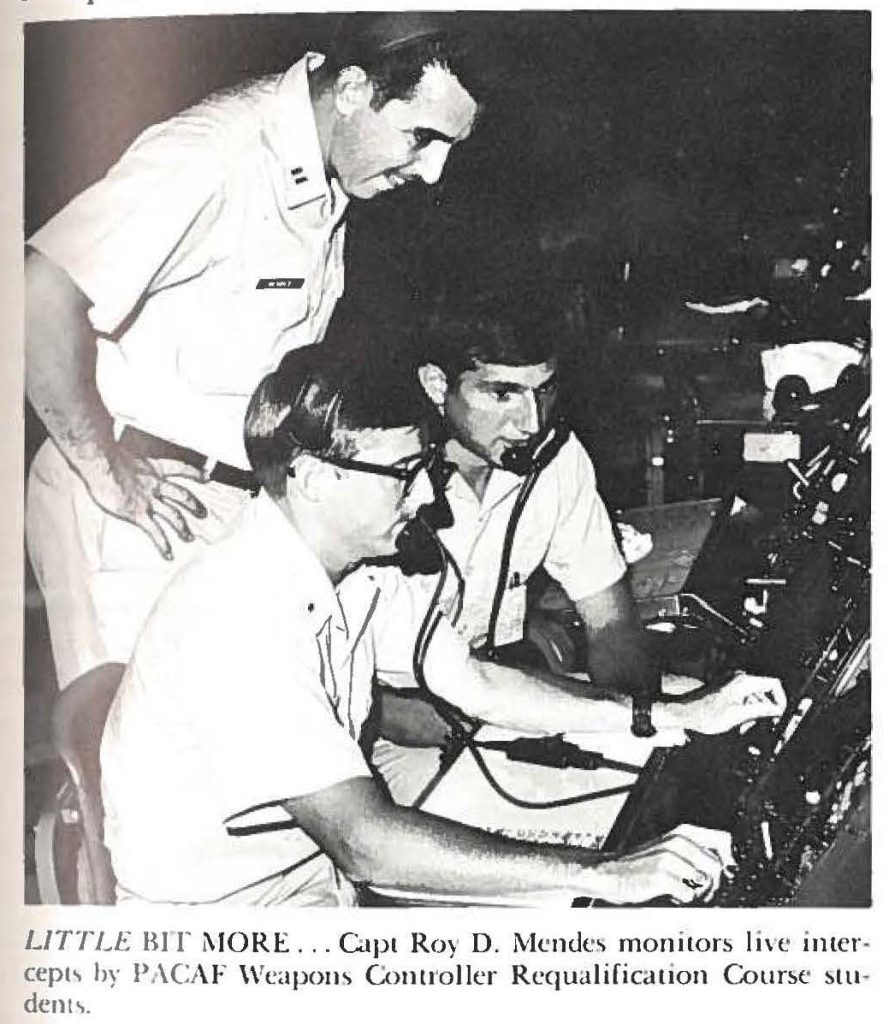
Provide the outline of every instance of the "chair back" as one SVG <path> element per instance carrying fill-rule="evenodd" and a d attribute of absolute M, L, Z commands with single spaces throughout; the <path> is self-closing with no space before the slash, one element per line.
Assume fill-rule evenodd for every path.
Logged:
<path fill-rule="evenodd" d="M 103 842 L 103 825 L 104 813 L 101 792 L 100 746 L 107 715 L 120 683 L 120 673 L 101 669 L 77 679 L 59 695 L 53 710 L 52 723 L 53 743 L 67 769 L 78 806 L 86 870 L 82 879 L 84 891 L 80 902 L 112 905 L 115 901 L 115 879 L 108 851 Z"/>

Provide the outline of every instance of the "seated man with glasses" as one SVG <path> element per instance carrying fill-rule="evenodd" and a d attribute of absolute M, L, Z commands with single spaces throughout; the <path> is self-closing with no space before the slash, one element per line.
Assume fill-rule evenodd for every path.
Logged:
<path fill-rule="evenodd" d="M 149 616 L 108 717 L 101 749 L 106 833 L 121 901 L 321 905 L 348 905 L 355 899 L 353 883 L 521 900 L 541 890 L 632 903 L 665 895 L 683 904 L 712 894 L 722 875 L 725 855 L 680 830 L 624 857 L 608 859 L 593 851 L 518 842 L 395 805 L 374 777 L 358 742 L 371 704 L 371 681 L 378 658 L 415 640 L 388 605 L 397 572 L 371 564 L 393 556 L 407 521 L 434 496 L 419 428 L 424 406 L 414 374 L 376 371 L 367 364 L 323 347 L 293 351 L 260 384 L 249 405 L 245 429 L 246 449 L 262 488 L 224 539 L 201 554 L 172 581 Z M 569 713 L 576 729 L 593 728 L 597 707 L 566 682 L 535 690 L 534 704 L 549 722 Z M 477 672 L 463 641 L 444 622 L 430 645 L 425 668 L 432 682 Z M 501 685 L 515 687 L 519 706 L 529 707 L 519 672 L 490 665 Z"/>

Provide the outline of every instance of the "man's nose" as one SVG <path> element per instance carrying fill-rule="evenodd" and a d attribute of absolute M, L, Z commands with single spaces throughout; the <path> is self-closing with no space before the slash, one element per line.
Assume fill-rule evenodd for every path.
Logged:
<path fill-rule="evenodd" d="M 516 415 L 516 426 L 524 434 L 531 436 L 535 435 L 539 432 L 541 420 L 539 405 L 535 394 L 524 395 L 519 410 Z"/>
<path fill-rule="evenodd" d="M 415 159 L 415 165 L 418 176 L 427 184 L 432 185 L 437 183 L 440 179 L 450 151 L 450 145 L 442 140 L 434 140 L 422 149 Z"/>

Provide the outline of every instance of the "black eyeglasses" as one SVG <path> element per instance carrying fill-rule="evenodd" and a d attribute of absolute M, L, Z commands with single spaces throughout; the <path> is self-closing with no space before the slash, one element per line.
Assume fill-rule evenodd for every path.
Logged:
<path fill-rule="evenodd" d="M 397 479 L 404 483 L 404 494 L 407 495 L 419 476 L 424 470 L 436 480 L 450 475 L 444 468 L 449 465 L 443 462 L 441 450 L 436 446 L 430 446 L 423 450 L 421 454 L 401 465 L 386 465 L 335 456 L 316 456 L 324 461 L 341 468 Z M 293 476 L 295 472 L 292 467 L 288 469 L 288 475 Z"/>

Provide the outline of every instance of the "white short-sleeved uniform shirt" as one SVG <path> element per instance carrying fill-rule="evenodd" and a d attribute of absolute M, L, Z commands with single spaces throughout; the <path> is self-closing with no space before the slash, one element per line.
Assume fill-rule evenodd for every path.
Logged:
<path fill-rule="evenodd" d="M 552 461 L 541 473 L 522 512 L 512 548 L 507 585 L 497 622 L 496 640 L 499 646 L 523 639 L 527 579 L 542 565 L 575 602 L 597 593 L 619 580 L 627 568 L 614 538 L 610 517 L 597 488 L 593 463 L 573 433 Z M 438 534 L 453 556 L 465 580 L 463 607 L 454 631 L 439 629 L 431 652 L 436 660 L 425 664 L 427 679 L 439 671 L 461 672 L 461 647 L 453 642 L 454 635 L 468 648 L 481 646 L 486 636 L 509 520 L 524 478 L 495 467 L 481 502 L 457 472 L 449 480 L 446 493 L 454 518 L 454 525 Z M 373 761 L 397 803 L 411 804 L 439 769 L 438 748 L 406 748 L 380 738 L 373 747 Z M 437 577 L 394 575 L 387 609 L 392 620 L 412 625 L 402 633 L 413 636 L 427 613 Z M 388 686 L 405 689 L 418 686 L 413 669 L 413 648 L 406 641 L 394 642 L 377 645 L 377 677 Z M 446 591 L 440 605 L 452 615 L 456 612 L 453 592 Z"/>
<path fill-rule="evenodd" d="M 106 841 L 122 893 L 160 902 L 258 901 L 275 877 L 285 879 L 291 902 L 310 904 L 349 902 L 352 889 L 307 834 L 295 826 L 279 803 L 370 773 L 357 740 L 370 706 L 376 622 L 381 629 L 380 586 L 372 575 L 352 578 L 341 594 L 334 589 L 319 562 L 277 506 L 263 493 L 247 506 L 226 536 L 177 575 L 158 601 L 143 630 L 108 719 L 101 749 Z M 271 831 L 263 827 L 276 822 L 291 826 Z"/>
<path fill-rule="evenodd" d="M 593 463 L 575 435 L 571 434 L 552 462 L 540 474 L 520 518 L 512 547 L 507 582 L 499 616 L 496 638 L 499 646 L 521 640 L 524 622 L 526 585 L 531 574 L 541 566 L 562 585 L 571 600 L 577 601 L 600 592 L 621 578 L 627 567 L 615 540 L 609 513 L 597 489 Z M 472 647 L 480 646 L 486 636 L 510 518 L 523 478 L 500 468 L 494 468 L 481 502 L 458 472 L 451 475 L 446 492 L 455 523 L 438 534 L 453 556 L 465 580 L 463 608 L 456 626 L 458 634 Z M 426 614 L 422 596 L 434 588 L 434 577 L 406 577 L 402 586 L 415 592 L 417 614 Z"/>
<path fill-rule="evenodd" d="M 214 96 L 173 118 L 146 130 L 103 179 L 77 197 L 28 241 L 67 272 L 92 303 L 88 314 L 98 337 L 97 382 L 103 400 L 119 426 L 128 423 L 227 463 L 248 468 L 241 433 L 247 402 L 262 376 L 273 369 L 287 351 L 321 340 L 343 285 L 344 214 L 348 200 L 337 182 L 326 178 L 309 91 L 307 73 L 324 58 L 310 53 L 283 75 L 269 77 Z"/>

